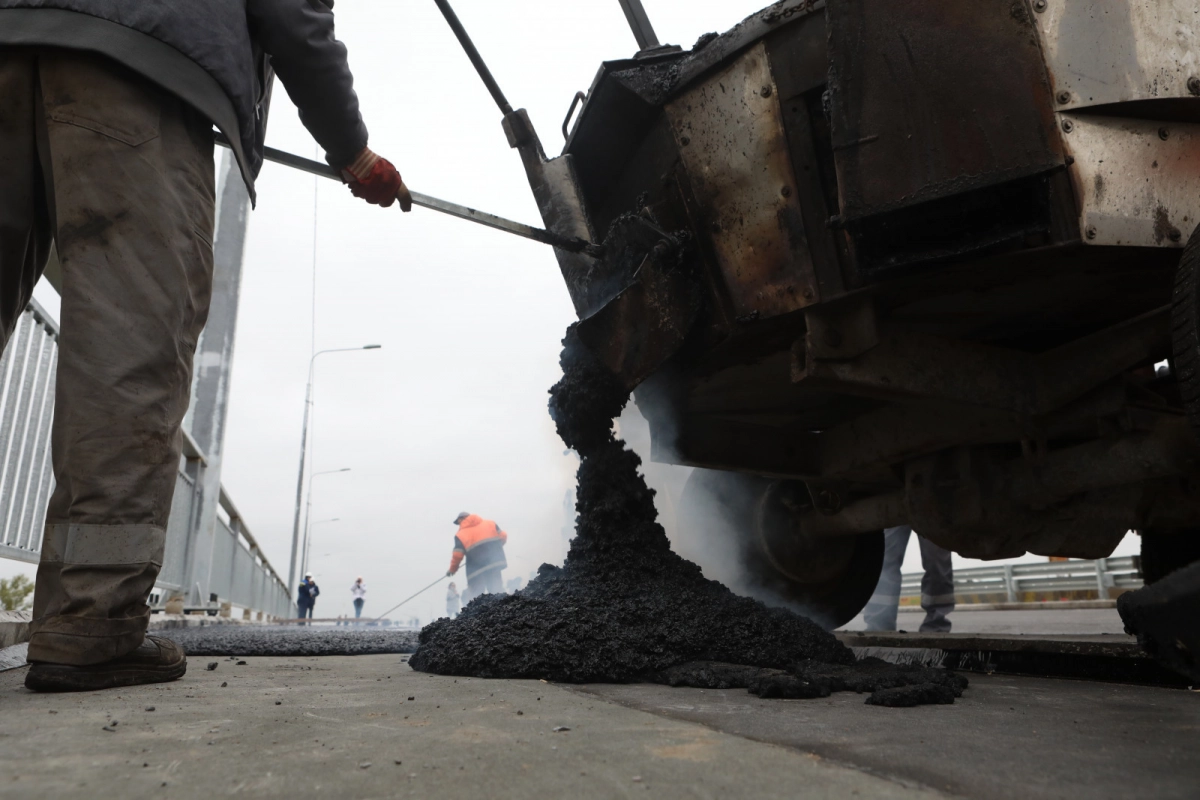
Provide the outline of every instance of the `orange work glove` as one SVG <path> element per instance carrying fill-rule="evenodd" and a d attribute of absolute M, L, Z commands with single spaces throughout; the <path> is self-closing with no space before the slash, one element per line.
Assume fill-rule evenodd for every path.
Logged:
<path fill-rule="evenodd" d="M 376 154 L 368 148 L 364 148 L 352 163 L 341 169 L 343 179 L 347 182 L 354 196 L 383 207 L 390 207 L 396 200 L 400 201 L 402 211 L 407 212 L 412 209 L 412 197 L 395 167 L 387 160 Z"/>

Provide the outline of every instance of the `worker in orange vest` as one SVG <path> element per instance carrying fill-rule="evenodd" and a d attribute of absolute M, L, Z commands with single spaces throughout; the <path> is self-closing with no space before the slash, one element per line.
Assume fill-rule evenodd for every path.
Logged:
<path fill-rule="evenodd" d="M 455 575 L 464 559 L 466 559 L 467 587 L 463 594 L 464 606 L 478 595 L 503 592 L 502 571 L 507 565 L 503 547 L 507 541 L 507 534 L 494 522 L 466 512 L 461 512 L 454 521 L 459 527 L 455 540 L 448 576 Z"/>

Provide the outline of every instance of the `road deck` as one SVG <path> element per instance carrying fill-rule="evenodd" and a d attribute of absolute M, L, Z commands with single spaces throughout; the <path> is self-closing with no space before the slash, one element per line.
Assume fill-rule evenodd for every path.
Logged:
<path fill-rule="evenodd" d="M 228 660 L 193 656 L 187 677 L 175 684 L 74 695 L 36 695 L 23 689 L 24 668 L 0 673 L 0 785 L 6 798 L 60 797 L 181 798 L 237 794 L 250 796 L 511 798 L 566 797 L 841 797 L 886 798 L 1193 797 L 1200 782 L 1200 694 L 1180 690 L 993 676 L 972 676 L 972 686 L 954 706 L 890 709 L 863 706 L 863 697 L 848 693 L 817 701 L 763 701 L 742 691 L 707 691 L 648 685 L 562 686 L 536 681 L 495 681 L 422 675 L 411 670 L 401 655 Z"/>

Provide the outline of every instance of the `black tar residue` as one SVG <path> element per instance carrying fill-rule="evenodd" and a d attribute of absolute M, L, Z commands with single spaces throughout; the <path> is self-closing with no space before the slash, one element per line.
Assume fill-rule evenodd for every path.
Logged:
<path fill-rule="evenodd" d="M 282 626 L 220 624 L 202 627 L 162 631 L 157 634 L 175 641 L 190 656 L 328 656 L 398 654 L 412 653 L 417 645 L 415 632 L 383 628 L 350 627 Z"/>
<path fill-rule="evenodd" d="M 1174 571 L 1159 580 L 1136 591 L 1123 594 L 1117 599 L 1118 610 L 1128 633 L 1136 634 L 1141 647 L 1165 666 L 1193 681 L 1200 682 L 1200 561 Z"/>
<path fill-rule="evenodd" d="M 578 473 L 577 528 L 564 568 L 542 565 L 535 580 L 514 595 L 485 595 L 471 602 L 458 618 L 437 620 L 421 631 L 419 647 L 409 662 L 415 669 L 439 674 L 496 678 L 535 678 L 568 682 L 620 682 L 649 679 L 675 685 L 745 687 L 764 697 L 821 697 L 836 691 L 877 691 L 880 697 L 896 687 L 927 687 L 906 697 L 921 702 L 942 702 L 946 691 L 959 696 L 967 680 L 947 672 L 923 668 L 899 668 L 873 658 L 857 663 L 852 651 L 808 618 L 733 593 L 719 583 L 704 578 L 699 567 L 673 553 L 663 528 L 657 524 L 652 492 L 639 474 L 640 459 L 612 435 L 612 422 L 626 404 L 630 393 L 579 343 L 573 327 L 568 330 L 561 361 L 565 377 L 551 389 L 550 411 L 562 440 L 582 457 Z"/>

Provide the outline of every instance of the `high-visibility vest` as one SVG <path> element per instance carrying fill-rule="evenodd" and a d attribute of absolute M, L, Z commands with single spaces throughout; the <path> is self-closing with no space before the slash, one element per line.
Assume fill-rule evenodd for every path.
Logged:
<path fill-rule="evenodd" d="M 450 568 L 451 572 L 457 571 L 465 556 L 468 581 L 489 570 L 501 570 L 507 567 L 503 547 L 507 540 L 507 534 L 493 521 L 484 519 L 476 515 L 470 515 L 461 523 L 456 538 Z"/>

